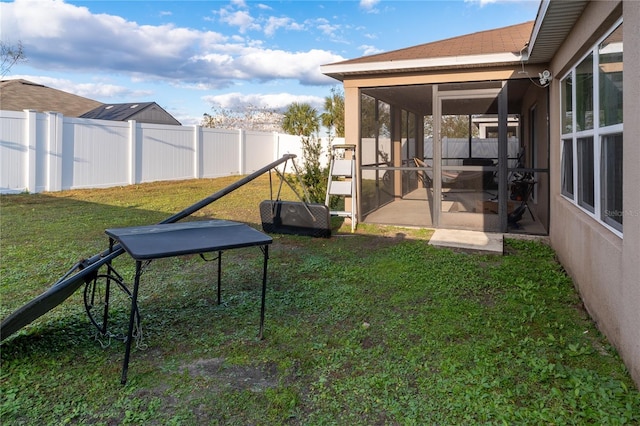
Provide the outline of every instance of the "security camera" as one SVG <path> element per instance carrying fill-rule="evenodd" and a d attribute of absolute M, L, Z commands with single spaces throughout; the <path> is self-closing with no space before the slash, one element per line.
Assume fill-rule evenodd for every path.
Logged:
<path fill-rule="evenodd" d="M 552 79 L 551 73 L 549 70 L 545 70 L 541 73 L 539 73 L 539 78 L 541 86 L 542 85 L 548 85 Z"/>

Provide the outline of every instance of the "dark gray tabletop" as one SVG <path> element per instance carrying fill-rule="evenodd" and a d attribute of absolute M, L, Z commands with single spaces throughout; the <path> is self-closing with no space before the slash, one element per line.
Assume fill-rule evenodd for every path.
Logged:
<path fill-rule="evenodd" d="M 125 250 L 136 260 L 146 260 L 183 255 L 211 252 L 246 247 L 271 244 L 273 238 L 245 224 L 226 220 L 211 220 L 207 221 L 186 222 L 122 228 L 106 229 L 106 234 L 120 243 Z"/>

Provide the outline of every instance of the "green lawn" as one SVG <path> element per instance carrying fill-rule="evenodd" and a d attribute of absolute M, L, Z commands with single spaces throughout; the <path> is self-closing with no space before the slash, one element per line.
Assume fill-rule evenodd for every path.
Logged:
<path fill-rule="evenodd" d="M 262 255 L 256 247 L 224 253 L 223 305 L 215 304 L 215 262 L 203 262 L 197 255 L 153 261 L 143 275 L 139 301 L 142 323 L 142 339 L 132 350 L 128 384 L 119 385 L 124 347 L 122 341 L 97 338 L 84 310 L 81 291 L 1 344 L 0 423 L 8 425 L 115 424 L 325 425 L 524 424 L 640 424 L 640 395 L 615 350 L 596 329 L 551 249 L 541 243 L 507 240 L 505 256 L 462 253 L 428 246 L 431 231 L 361 225 L 355 233 L 337 223 L 331 239 L 275 235 L 270 251 L 265 338 L 257 341 Z M 236 178 L 147 184 L 121 188 L 0 197 L 1 243 L 0 284 L 2 319 L 49 287 L 76 261 L 108 248 L 104 228 L 157 223 L 238 179 Z M 269 198 L 268 179 L 264 176 L 205 208 L 197 217 L 241 220 L 259 228 L 258 203 Z M 131 284 L 134 264 L 125 254 L 115 260 L 114 266 Z"/>

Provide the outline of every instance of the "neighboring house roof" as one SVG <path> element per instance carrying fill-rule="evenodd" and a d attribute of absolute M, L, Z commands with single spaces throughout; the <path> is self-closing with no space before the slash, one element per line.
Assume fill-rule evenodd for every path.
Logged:
<path fill-rule="evenodd" d="M 120 121 L 135 120 L 146 123 L 180 125 L 179 121 L 154 102 L 115 104 L 104 104 L 98 101 L 76 95 L 22 79 L 0 80 L 0 110 L 18 111 L 31 110 L 42 112 L 59 112 L 65 116 Z"/>
<path fill-rule="evenodd" d="M 100 102 L 22 79 L 0 80 L 0 110 L 20 111 L 28 109 L 44 112 L 59 112 L 66 116 L 77 117 L 94 108 L 102 104 Z"/>
<path fill-rule="evenodd" d="M 178 121 L 155 102 L 145 102 L 141 103 L 104 104 L 96 108 L 81 115 L 80 118 L 100 119 L 104 120 L 121 121 L 136 120 L 141 122 L 159 124 L 171 124 L 178 125 L 182 124 Z"/>

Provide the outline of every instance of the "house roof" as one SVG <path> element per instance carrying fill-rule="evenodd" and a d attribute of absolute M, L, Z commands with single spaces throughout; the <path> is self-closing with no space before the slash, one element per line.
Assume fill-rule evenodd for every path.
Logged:
<path fill-rule="evenodd" d="M 519 63 L 522 59 L 535 21 L 530 21 L 524 23 L 496 29 L 479 32 L 383 53 L 358 58 L 322 66 L 321 71 L 325 74 L 341 80 L 346 75 L 380 73 L 399 71 L 418 71 L 427 69 L 467 67 L 474 65 L 478 65 L 510 63 Z"/>
<path fill-rule="evenodd" d="M 110 104 L 103 104 L 81 115 L 81 118 L 99 119 L 103 120 L 120 121 L 127 121 L 132 116 L 155 103 L 153 102 L 144 102 L 142 103 L 132 103 Z"/>
<path fill-rule="evenodd" d="M 59 112 L 66 116 L 77 117 L 88 111 L 93 109 L 102 104 L 97 101 L 52 88 L 22 79 L 0 80 L 0 110 L 23 111 L 21 110 L 30 109 L 45 112 Z"/>
<path fill-rule="evenodd" d="M 515 64 L 525 61 L 529 63 L 547 63 L 553 56 L 587 5 L 588 0 L 542 0 L 535 21 L 479 32 L 369 56 L 323 65 L 320 70 L 324 74 L 340 80 L 349 75 L 365 75 L 395 72 L 411 72 L 430 71 L 440 69 L 454 69 Z"/>
<path fill-rule="evenodd" d="M 507 27 L 484 31 L 401 49 L 340 62 L 336 64 L 353 64 L 389 61 L 396 61 L 420 59 L 427 59 L 479 55 L 509 53 L 519 55 L 528 42 L 534 22 L 532 21 Z"/>
<path fill-rule="evenodd" d="M 126 121 L 131 117 L 155 104 L 155 102 L 144 102 L 140 103 L 131 103 L 109 104 L 103 104 L 83 114 L 80 118 L 98 119 L 116 121 Z"/>

